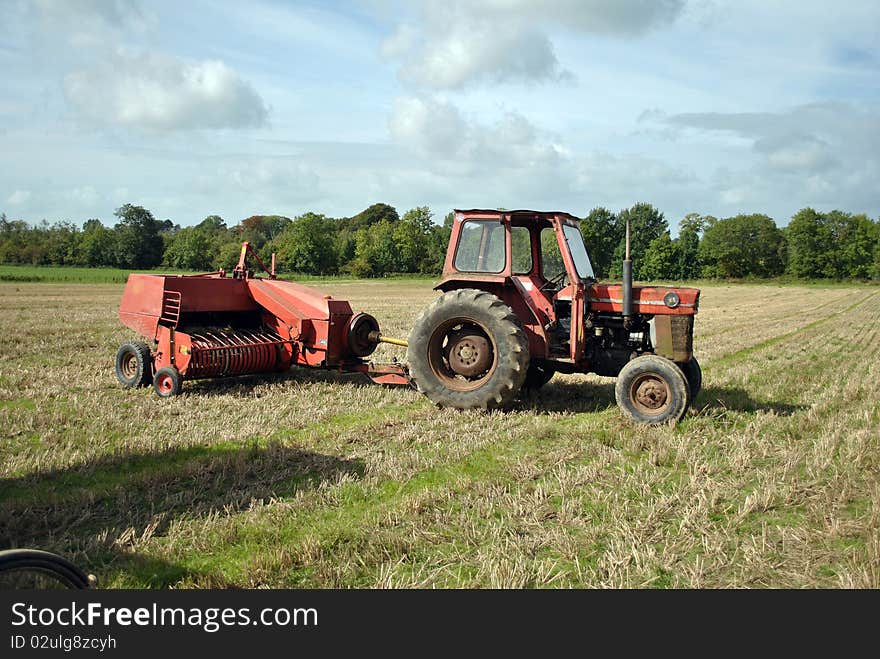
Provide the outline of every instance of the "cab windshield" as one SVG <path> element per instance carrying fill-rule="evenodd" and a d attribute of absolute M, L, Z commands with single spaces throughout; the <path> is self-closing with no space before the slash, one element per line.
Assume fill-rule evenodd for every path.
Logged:
<path fill-rule="evenodd" d="M 567 224 L 563 224 L 563 234 L 576 268 L 578 275 L 581 279 L 591 279 L 595 280 L 595 276 L 580 230 L 575 226 Z"/>

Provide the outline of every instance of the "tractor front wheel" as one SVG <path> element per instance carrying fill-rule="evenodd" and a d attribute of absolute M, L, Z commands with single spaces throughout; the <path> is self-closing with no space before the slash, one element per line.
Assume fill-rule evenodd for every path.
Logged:
<path fill-rule="evenodd" d="M 416 321 L 409 337 L 407 356 L 411 378 L 422 393 L 439 406 L 460 409 L 490 409 L 509 405 L 521 390 L 529 364 L 528 342 L 521 324 L 511 308 L 493 294 L 475 289 L 460 289 L 445 293 L 426 309 Z"/>
<path fill-rule="evenodd" d="M 144 342 L 135 341 L 122 344 L 116 353 L 115 370 L 118 381 L 126 388 L 147 386 L 150 382 L 151 376 L 151 355 L 149 347 Z"/>
<path fill-rule="evenodd" d="M 624 414 L 637 423 L 648 424 L 661 424 L 670 421 L 679 421 L 686 413 L 690 398 L 689 385 L 683 373 L 675 363 L 658 355 L 646 354 L 628 362 L 619 373 L 615 388 L 616 401 Z"/>

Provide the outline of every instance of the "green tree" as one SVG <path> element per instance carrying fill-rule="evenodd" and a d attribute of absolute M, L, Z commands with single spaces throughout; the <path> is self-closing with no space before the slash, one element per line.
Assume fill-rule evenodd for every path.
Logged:
<path fill-rule="evenodd" d="M 163 222 L 157 222 L 151 212 L 140 206 L 126 204 L 116 210 L 114 214 L 120 221 L 115 226 L 116 238 L 116 255 L 117 265 L 126 268 L 153 268 L 162 262 L 164 244 L 160 231 L 168 226 Z"/>
<path fill-rule="evenodd" d="M 699 277 L 701 273 L 701 264 L 699 258 L 699 249 L 700 237 L 709 219 L 696 213 L 689 213 L 679 222 L 679 234 L 676 241 L 678 250 L 678 262 L 675 275 L 675 279 L 694 279 Z"/>
<path fill-rule="evenodd" d="M 274 215 L 255 215 L 244 219 L 232 229 L 236 240 L 239 244 L 247 240 L 255 250 L 260 250 L 265 245 L 280 235 L 287 228 L 291 221 L 288 217 Z"/>
<path fill-rule="evenodd" d="M 610 269 L 610 275 L 615 278 L 620 278 L 622 271 L 622 264 L 625 253 L 625 227 L 628 218 L 631 226 L 631 252 L 633 263 L 633 278 L 638 279 L 645 279 L 642 269 L 642 261 L 650 243 L 668 230 L 668 225 L 662 213 L 648 203 L 641 202 L 619 212 L 617 218 L 620 233 L 620 237 L 613 257 Z"/>
<path fill-rule="evenodd" d="M 830 257 L 826 269 L 826 276 L 838 279 L 867 279 L 871 273 L 874 253 L 874 224 L 863 214 L 856 215 L 834 210 L 825 215 L 831 240 L 829 248 Z"/>
<path fill-rule="evenodd" d="M 77 260 L 79 264 L 92 267 L 111 266 L 116 263 L 116 237 L 113 231 L 107 228 L 97 219 L 90 219 L 84 223 L 78 247 L 78 256 Z"/>
<path fill-rule="evenodd" d="M 217 215 L 209 215 L 197 225 L 194 228 L 209 236 L 214 236 L 218 234 L 222 234 L 227 231 L 227 227 L 223 218 Z"/>
<path fill-rule="evenodd" d="M 830 248 L 831 236 L 823 215 L 811 208 L 804 208 L 793 216 L 786 229 L 786 238 L 788 246 L 788 271 L 797 278 L 813 278 L 824 277 L 830 266 Z"/>
<path fill-rule="evenodd" d="M 678 277 L 680 265 L 680 246 L 678 242 L 672 240 L 668 231 L 651 241 L 642 259 L 639 278 L 646 280 L 672 280 Z"/>
<path fill-rule="evenodd" d="M 352 263 L 350 271 L 357 276 L 379 276 L 400 271 L 401 267 L 398 250 L 394 237 L 395 223 L 388 220 L 382 220 L 368 228 L 360 229 L 356 235 L 356 243 L 355 258 Z"/>
<path fill-rule="evenodd" d="M 368 228 L 382 221 L 394 223 L 400 219 L 397 211 L 394 207 L 384 203 L 375 203 L 356 215 L 348 219 L 347 224 L 353 231 L 358 231 L 362 229 Z"/>
<path fill-rule="evenodd" d="M 80 235 L 78 227 L 69 222 L 59 222 L 43 227 L 44 237 L 44 244 L 43 259 L 45 264 L 60 265 L 75 264 L 77 260 L 78 246 Z"/>
<path fill-rule="evenodd" d="M 399 272 L 430 272 L 429 251 L 429 242 L 434 225 L 433 220 L 433 214 L 426 205 L 408 210 L 398 222 L 394 224 L 393 235 L 398 251 L 397 267 Z"/>
<path fill-rule="evenodd" d="M 699 249 L 699 256 L 703 266 L 703 275 L 709 277 L 738 278 L 753 276 L 758 277 L 771 277 L 781 274 L 784 268 L 783 253 L 784 241 L 782 233 L 771 218 L 762 214 L 742 215 L 708 222 Z"/>
<path fill-rule="evenodd" d="M 216 255 L 212 243 L 208 234 L 197 227 L 188 227 L 175 232 L 166 245 L 163 261 L 165 265 L 175 268 L 197 270 L 207 270 L 211 268 Z"/>
<path fill-rule="evenodd" d="M 623 236 L 618 216 L 603 207 L 596 207 L 581 221 L 581 229 L 586 247 L 597 278 L 607 278 L 610 274 L 612 262 L 617 248 Z"/>
<path fill-rule="evenodd" d="M 321 214 L 308 212 L 297 217 L 270 243 L 269 248 L 276 253 L 277 265 L 288 271 L 311 274 L 334 274 L 337 269 L 337 255 L 335 242 L 332 238 L 333 232 L 333 220 Z"/>

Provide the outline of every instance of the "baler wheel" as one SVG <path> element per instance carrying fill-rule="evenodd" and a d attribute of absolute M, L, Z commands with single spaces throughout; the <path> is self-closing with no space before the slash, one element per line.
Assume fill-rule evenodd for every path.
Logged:
<path fill-rule="evenodd" d="M 475 289 L 460 289 L 445 293 L 426 309 L 417 320 L 410 334 L 407 356 L 411 378 L 421 392 L 439 406 L 460 409 L 490 409 L 505 406 L 512 402 L 522 388 L 529 362 L 528 341 L 519 320 L 510 307 L 493 294 Z"/>
<path fill-rule="evenodd" d="M 149 347 L 143 342 L 134 341 L 122 344 L 116 354 L 115 370 L 118 381 L 126 388 L 149 386 L 151 379 L 151 355 Z"/>
<path fill-rule="evenodd" d="M 630 361 L 623 367 L 618 375 L 615 387 L 615 394 L 617 402 L 624 414 L 637 423 L 650 424 L 661 424 L 670 421 L 679 421 L 686 413 L 690 399 L 689 385 L 678 365 L 668 359 L 652 354 L 646 354 Z"/>
<path fill-rule="evenodd" d="M 695 356 L 693 356 L 690 361 L 678 364 L 684 375 L 689 385 L 690 397 L 689 404 L 693 403 L 696 399 L 702 388 L 702 374 L 700 365 Z"/>
<path fill-rule="evenodd" d="M 170 397 L 180 394 L 182 387 L 182 378 L 178 370 L 172 366 L 166 366 L 159 369 L 156 373 L 153 379 L 153 387 L 156 393 L 161 397 Z"/>

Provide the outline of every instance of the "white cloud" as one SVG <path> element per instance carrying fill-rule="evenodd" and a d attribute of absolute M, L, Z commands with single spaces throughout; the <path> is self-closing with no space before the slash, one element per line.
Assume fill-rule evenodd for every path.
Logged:
<path fill-rule="evenodd" d="M 545 0 L 541 3 L 530 0 L 472 0 L 467 3 L 476 14 L 495 19 L 514 16 L 521 20 L 532 22 L 555 23 L 572 30 L 587 33 L 607 33 L 623 35 L 639 34 L 676 19 L 685 5 L 685 0 Z"/>
<path fill-rule="evenodd" d="M 727 164 L 717 167 L 706 184 L 719 191 L 720 200 L 727 205 L 771 208 L 778 205 L 778 199 L 791 199 L 799 207 L 810 205 L 868 209 L 877 207 L 880 199 L 873 183 L 880 171 L 880 107 L 837 102 L 805 104 L 782 112 L 740 113 L 688 113 L 657 119 L 683 133 L 729 134 L 742 139 L 748 152 L 739 158 L 742 166 L 734 167 Z"/>
<path fill-rule="evenodd" d="M 156 26 L 158 21 L 152 13 L 144 9 L 141 3 L 134 0 L 32 0 L 23 4 L 26 10 L 33 13 L 38 26 L 47 40 L 62 40 L 78 47 L 103 45 L 109 39 L 117 38 L 120 31 L 130 31 L 136 33 L 141 33 Z"/>
<path fill-rule="evenodd" d="M 499 29 L 486 23 L 471 25 L 458 25 L 444 32 L 443 36 L 425 41 L 417 57 L 402 66 L 400 76 L 402 80 L 433 88 L 444 89 L 459 88 L 468 83 L 479 81 L 502 82 L 509 80 L 540 80 L 558 78 L 561 70 L 549 39 L 544 33 L 523 25 L 508 23 Z M 400 34 L 392 38 L 400 40 Z"/>
<path fill-rule="evenodd" d="M 213 60 L 190 62 L 157 53 L 136 55 L 118 52 L 111 59 L 91 69 L 68 74 L 63 81 L 66 98 L 86 119 L 100 125 L 114 124 L 129 127 L 163 131 L 172 130 L 256 127 L 266 123 L 267 108 L 255 89 L 235 71 L 222 62 Z"/>
<path fill-rule="evenodd" d="M 422 2 L 417 20 L 401 22 L 394 33 L 381 44 L 381 52 L 387 58 L 400 60 L 399 77 L 406 82 L 433 89 L 455 89 L 479 82 L 502 82 L 512 80 L 538 81 L 558 79 L 568 75 L 559 63 L 547 31 L 550 27 L 582 33 L 630 36 L 639 34 L 678 17 L 684 0 L 553 0 L 537 3 L 526 0 L 471 0 L 442 3 Z"/>
<path fill-rule="evenodd" d="M 392 136 L 398 143 L 421 154 L 431 166 L 446 170 L 452 168 L 459 171 L 474 169 L 485 171 L 487 165 L 495 170 L 522 169 L 555 166 L 565 152 L 551 135 L 545 134 L 520 114 L 511 111 L 493 124 L 485 124 L 465 118 L 456 106 L 446 101 L 428 97 L 403 97 L 395 100 L 393 112 L 389 124 Z"/>
<path fill-rule="evenodd" d="M 468 139 L 469 127 L 457 108 L 450 103 L 432 98 L 402 97 L 395 99 L 393 110 L 389 123 L 392 136 L 396 141 L 406 146 L 414 147 L 428 154 L 451 157 L 461 151 Z"/>
<path fill-rule="evenodd" d="M 32 196 L 31 191 L 18 189 L 7 197 L 6 202 L 15 206 L 20 206 L 26 204 Z"/>
<path fill-rule="evenodd" d="M 321 179 L 314 169 L 297 158 L 281 157 L 277 158 L 228 158 L 212 173 L 200 176 L 196 181 L 195 188 L 201 194 L 210 197 L 221 195 L 236 196 L 243 200 L 243 206 L 287 214 L 318 198 L 321 193 Z"/>
<path fill-rule="evenodd" d="M 94 206 L 96 204 L 101 200 L 101 197 L 95 188 L 89 184 L 85 186 L 80 186 L 73 189 L 67 194 L 71 201 L 83 206 L 88 207 Z"/>

